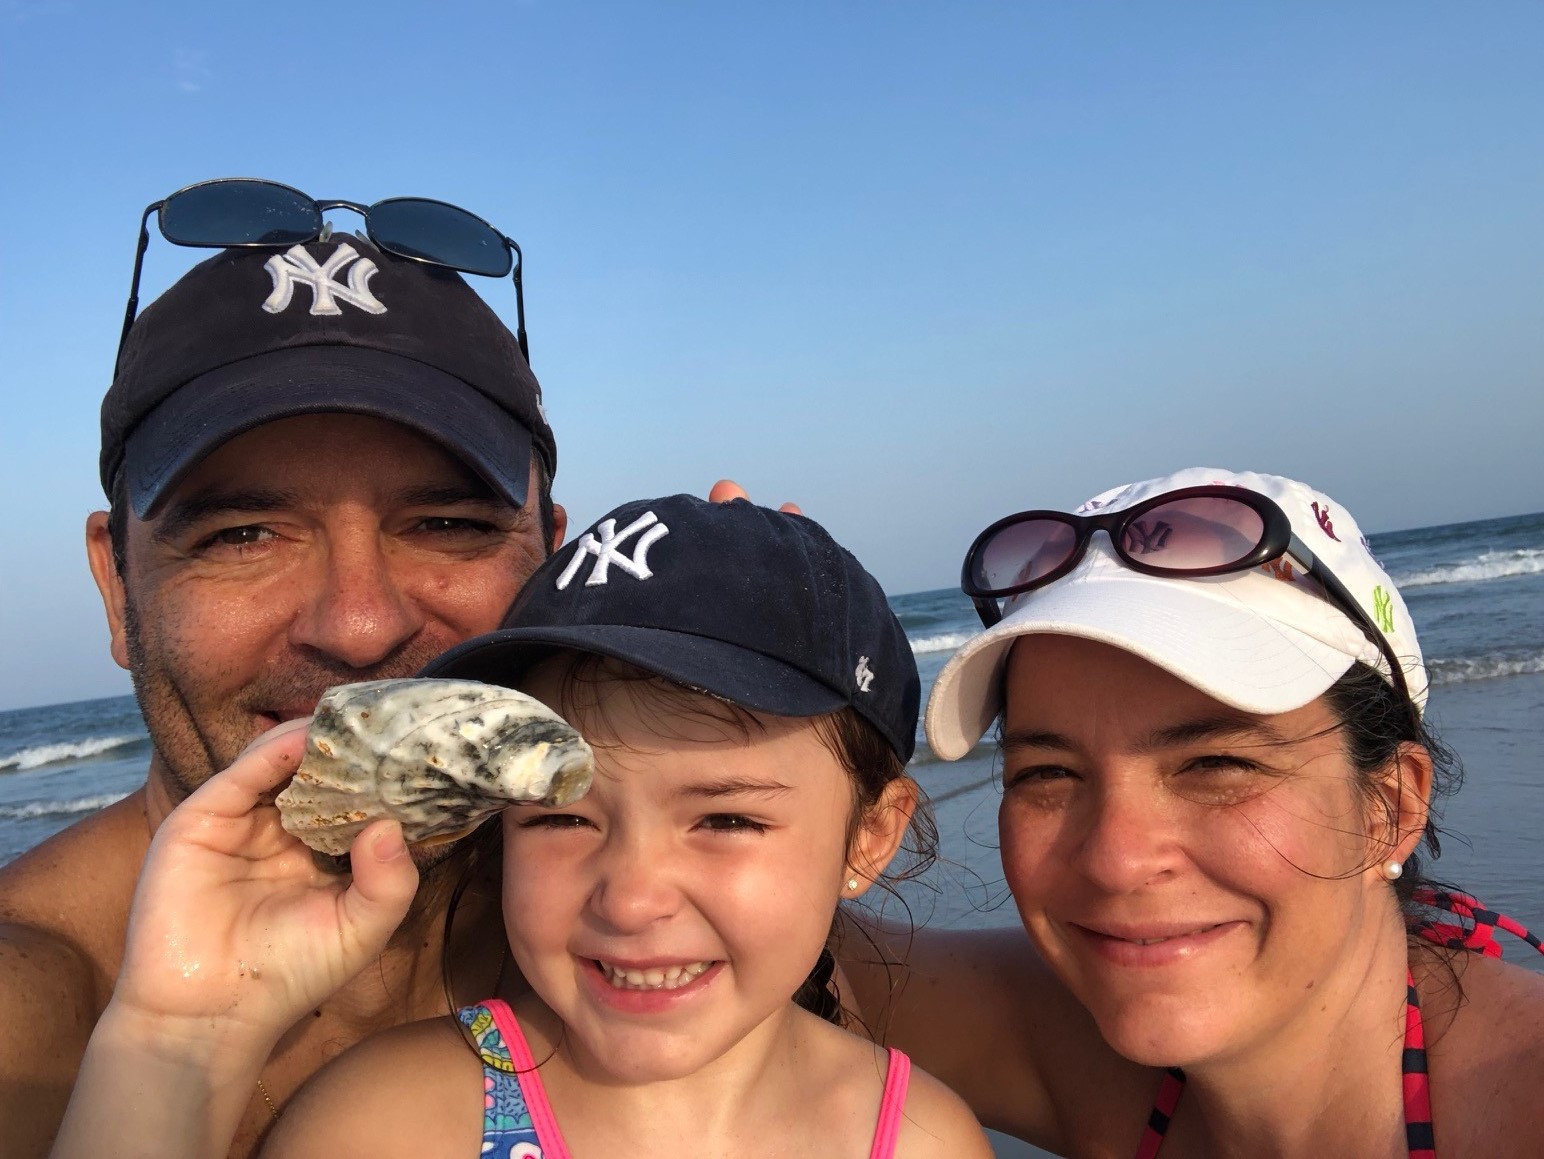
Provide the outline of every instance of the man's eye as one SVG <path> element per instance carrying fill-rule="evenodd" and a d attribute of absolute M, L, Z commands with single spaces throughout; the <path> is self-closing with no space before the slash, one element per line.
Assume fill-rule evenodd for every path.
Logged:
<path fill-rule="evenodd" d="M 238 527 L 223 528 L 205 537 L 197 546 L 201 549 L 221 547 L 246 547 L 253 546 L 275 537 L 271 529 L 258 525 L 243 525 Z"/>
<path fill-rule="evenodd" d="M 769 826 L 761 822 L 740 814 L 711 814 L 700 819 L 699 827 L 712 832 L 747 832 L 758 833 L 765 832 Z"/>
<path fill-rule="evenodd" d="M 495 533 L 500 529 L 495 525 L 486 521 L 460 517 L 444 516 L 427 516 L 418 521 L 419 530 L 436 535 L 487 535 Z"/>

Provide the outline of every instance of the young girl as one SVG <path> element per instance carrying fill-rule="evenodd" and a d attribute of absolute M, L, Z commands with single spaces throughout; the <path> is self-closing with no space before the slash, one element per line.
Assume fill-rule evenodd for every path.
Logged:
<path fill-rule="evenodd" d="M 281 1157 L 353 1154 L 539 1159 L 629 1155 L 989 1156 L 990 1150 L 964 1104 L 905 1059 L 839 1029 L 827 943 L 837 905 L 876 883 L 913 825 L 918 789 L 903 771 L 914 742 L 919 683 L 908 643 L 875 581 L 813 522 L 740 502 L 716 505 L 681 496 L 620 507 L 536 572 L 500 632 L 464 643 L 424 673 L 515 684 L 553 706 L 585 734 L 597 756 L 590 793 L 569 808 L 513 807 L 502 814 L 504 912 L 511 961 L 496 995 L 450 1019 L 412 1024 L 369 1040 L 341 1057 L 292 1100 L 263 1153 Z M 201 924 L 223 935 L 191 951 L 186 923 L 170 944 L 166 914 L 178 887 L 167 878 L 217 823 L 248 830 L 231 859 L 297 854 L 256 795 L 293 767 L 294 740 L 284 737 L 240 762 L 185 803 L 192 815 L 162 829 L 139 895 L 123 978 L 84 1067 L 57 1154 L 143 1138 L 161 1155 L 218 1153 L 235 1087 L 244 1101 L 274 1039 L 375 950 L 404 904 L 411 870 L 393 826 L 367 828 L 355 844 L 353 886 L 317 883 L 286 912 L 251 913 L 232 892 L 200 894 Z"/>

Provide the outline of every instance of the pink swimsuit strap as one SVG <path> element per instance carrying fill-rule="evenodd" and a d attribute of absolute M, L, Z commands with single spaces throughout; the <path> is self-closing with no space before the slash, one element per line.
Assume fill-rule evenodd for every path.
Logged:
<path fill-rule="evenodd" d="M 893 1047 L 888 1050 L 888 1069 L 877 1122 L 870 1153 L 870 1159 L 892 1159 L 898 1139 L 908 1092 L 911 1066 L 908 1056 Z"/>

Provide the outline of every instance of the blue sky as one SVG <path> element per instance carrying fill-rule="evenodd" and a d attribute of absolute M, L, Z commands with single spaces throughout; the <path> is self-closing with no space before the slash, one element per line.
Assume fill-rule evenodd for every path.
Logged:
<path fill-rule="evenodd" d="M 797 498 L 899 593 L 952 584 L 961 550 L 984 522 L 1022 507 L 1072 504 L 1109 485 L 1195 462 L 1305 477 L 1377 530 L 1544 509 L 1544 68 L 1544 9 L 1535 4 L 976 3 L 911 0 L 811 3 L 110 4 L 85 0 L 4 0 L 0 65 L 0 308 L 8 408 L 0 438 L 0 708 L 123 692 L 81 550 L 83 516 L 98 505 L 96 413 L 115 348 L 140 208 L 183 184 L 213 176 L 270 176 L 324 197 L 440 196 L 486 216 L 523 244 L 532 355 L 560 442 L 557 496 L 583 522 L 621 500 L 741 479 L 759 499 Z M 147 263 L 147 301 L 199 256 L 154 238 Z M 495 307 L 513 316 L 508 284 L 476 281 Z"/>

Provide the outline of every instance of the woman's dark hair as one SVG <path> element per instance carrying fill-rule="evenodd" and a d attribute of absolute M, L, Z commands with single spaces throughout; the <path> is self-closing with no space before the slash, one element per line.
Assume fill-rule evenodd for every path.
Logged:
<path fill-rule="evenodd" d="M 1389 811 L 1390 830 L 1394 829 L 1394 806 L 1380 790 L 1391 763 L 1397 759 L 1401 745 L 1418 745 L 1428 752 L 1433 768 L 1428 817 L 1421 845 L 1404 860 L 1402 875 L 1392 883 L 1408 931 L 1412 936 L 1432 918 L 1432 910 L 1416 899 L 1419 892 L 1452 889 L 1431 877 L 1428 861 L 1437 859 L 1441 852 L 1438 805 L 1461 787 L 1464 772 L 1456 755 L 1411 708 L 1376 670 L 1358 662 L 1325 693 L 1325 699 L 1339 722 L 1349 760 L 1358 774 L 1359 786 L 1369 803 Z"/>
<path fill-rule="evenodd" d="M 621 682 L 632 696 L 646 699 L 652 711 L 642 716 L 655 722 L 661 738 L 670 738 L 661 708 L 671 716 L 710 723 L 745 741 L 766 728 L 761 716 L 735 703 L 679 685 L 625 663 L 593 654 L 572 653 L 561 677 L 559 710 L 569 718 L 602 710 L 597 689 L 603 683 Z M 852 808 L 846 830 L 849 849 L 890 784 L 907 775 L 905 764 L 875 727 L 851 707 L 812 720 L 820 740 L 847 772 L 852 788 Z M 899 869 L 887 868 L 873 884 L 894 894 L 896 883 L 919 875 L 937 858 L 938 836 L 931 809 L 921 792 L 898 856 Z M 798 1005 L 835 1024 L 844 1024 L 844 1010 L 835 981 L 835 960 L 831 948 L 841 921 L 839 915 L 814 967 L 792 998 Z M 455 1008 L 450 974 L 449 947 L 456 904 L 470 881 L 502 853 L 501 829 L 495 818 L 467 842 L 475 843 L 448 907 L 441 968 L 448 1001 Z"/>

